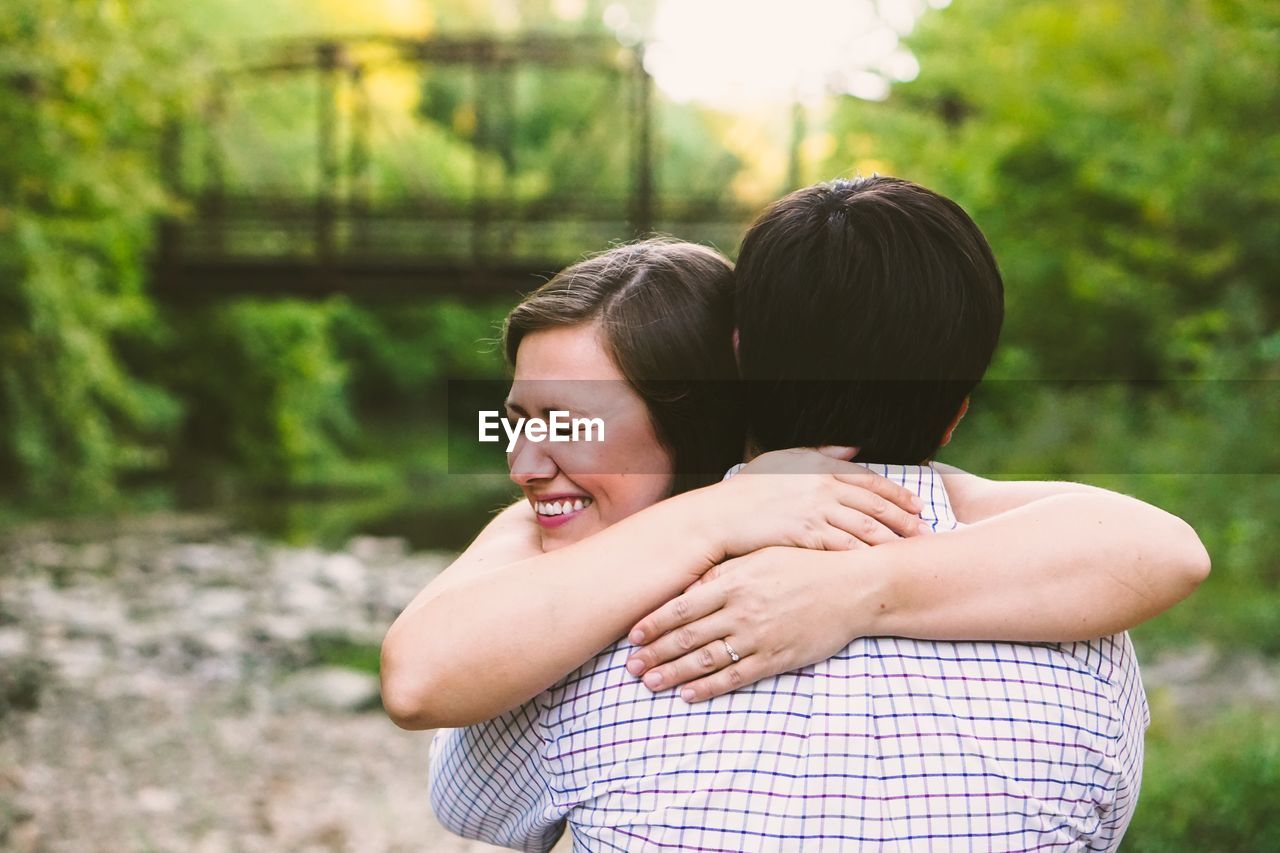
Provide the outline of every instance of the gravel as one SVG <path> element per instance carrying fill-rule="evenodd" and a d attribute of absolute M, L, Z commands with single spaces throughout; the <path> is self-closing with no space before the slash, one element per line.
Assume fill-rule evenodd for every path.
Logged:
<path fill-rule="evenodd" d="M 338 645 L 374 660 L 384 630 L 418 590 L 450 560 L 448 554 L 410 553 L 400 539 L 356 538 L 338 553 L 278 545 L 235 534 L 214 520 L 172 516 L 87 532 L 44 525 L 17 532 L 0 544 L 0 847 L 14 851 L 209 851 L 475 851 L 499 849 L 451 836 L 433 820 L 425 793 L 429 734 L 399 731 L 380 711 L 377 680 L 369 665 L 342 665 L 316 651 Z"/>

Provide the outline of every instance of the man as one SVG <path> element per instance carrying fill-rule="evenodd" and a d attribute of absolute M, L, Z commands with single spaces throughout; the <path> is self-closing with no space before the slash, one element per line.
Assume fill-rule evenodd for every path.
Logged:
<path fill-rule="evenodd" d="M 1031 645 L 870 638 L 857 640 L 828 660 L 692 706 L 670 692 L 652 695 L 624 669 L 630 645 L 617 643 L 529 705 L 491 723 L 460 730 L 441 742 L 432 765 L 433 805 L 454 831 L 532 850 L 553 844 L 564 816 L 584 849 L 943 849 L 1115 849 L 1136 803 L 1147 709 L 1129 639 L 1122 635 L 1088 643 Z M 916 491 L 926 503 L 922 517 L 939 531 L 958 526 L 938 474 L 926 463 L 950 435 L 994 350 L 1002 321 L 1003 289 L 996 263 L 978 228 L 957 205 L 915 184 L 879 177 L 809 187 L 775 203 L 749 231 L 738 259 L 736 304 L 740 361 L 754 451 L 828 444 L 857 444 L 858 461 Z"/>

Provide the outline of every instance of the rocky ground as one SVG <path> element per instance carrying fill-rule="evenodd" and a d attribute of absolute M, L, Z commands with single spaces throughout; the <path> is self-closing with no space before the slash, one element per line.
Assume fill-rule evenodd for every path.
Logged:
<path fill-rule="evenodd" d="M 387 625 L 423 584 L 447 562 L 447 554 L 408 554 L 399 539 L 357 539 L 337 553 L 280 546 L 228 533 L 215 519 L 160 517 L 114 530 L 25 529 L 5 542 L 0 575 L 0 849 L 19 851 L 470 851 L 497 849 L 451 837 L 434 821 L 424 795 L 429 734 L 401 732 L 381 714 L 375 670 L 378 644 Z"/>
<path fill-rule="evenodd" d="M 236 534 L 215 518 L 157 516 L 111 528 L 32 526 L 7 536 L 0 552 L 0 849 L 20 851 L 467 851 L 497 849 L 451 837 L 434 821 L 425 797 L 428 735 L 399 731 L 380 712 L 375 674 L 378 644 L 386 627 L 422 585 L 448 561 L 448 554 L 409 553 L 401 540 L 360 538 L 336 552 L 286 546 Z M 1144 676 L 1155 707 L 1204 714 L 1228 701 L 1280 704 L 1280 671 L 1258 660 L 1224 660 L 1211 649 L 1199 648 L 1145 663 Z"/>

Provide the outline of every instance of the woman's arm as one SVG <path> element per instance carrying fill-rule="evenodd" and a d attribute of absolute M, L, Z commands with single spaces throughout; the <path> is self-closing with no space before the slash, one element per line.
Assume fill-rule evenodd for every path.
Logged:
<path fill-rule="evenodd" d="M 971 524 L 1027 505 L 1035 501 L 1059 495 L 1074 494 L 1114 495 L 1115 493 L 1096 487 L 1067 481 L 995 481 L 972 474 L 950 465 L 935 462 L 931 466 L 941 474 L 950 503 L 957 520 L 964 524 Z M 1162 512 L 1151 507 L 1156 513 Z"/>
<path fill-rule="evenodd" d="M 534 513 L 527 501 L 522 500 L 505 508 L 494 517 L 457 559 L 431 583 L 422 589 L 401 613 L 401 619 L 420 608 L 430 600 L 458 583 L 477 576 L 486 571 L 536 556 L 542 552 Z"/>
<path fill-rule="evenodd" d="M 687 683 L 693 699 L 705 699 L 765 677 L 825 659 L 857 636 L 893 635 L 942 640 L 976 639 L 1030 642 L 1058 642 L 1090 639 L 1123 631 L 1171 607 L 1191 593 L 1209 572 L 1209 558 L 1194 531 L 1183 520 L 1132 498 L 1076 484 L 997 483 L 957 472 L 962 478 L 957 517 L 986 519 L 944 535 L 895 542 L 857 553 L 821 554 L 776 547 L 724 563 L 696 586 L 636 624 L 631 642 L 649 644 L 635 653 L 627 668 L 656 690 Z M 742 659 L 731 665 L 720 641 L 726 637 Z M 1029 503 L 997 515 L 990 514 L 1031 498 Z"/>
<path fill-rule="evenodd" d="M 849 548 L 861 544 L 855 536 L 876 542 L 915 532 L 920 520 L 902 508 L 917 503 L 911 492 L 852 464 L 810 452 L 783 451 L 753 460 L 754 470 L 767 470 L 771 461 L 781 460 L 776 475 L 744 476 L 666 500 L 565 548 L 504 563 L 520 546 L 524 508 L 512 506 L 491 524 L 504 530 L 486 533 L 455 564 L 421 592 L 390 628 L 383 644 L 381 672 L 384 708 L 397 724 L 408 729 L 466 725 L 490 718 L 529 699 L 620 637 L 641 615 L 671 598 L 723 559 L 771 545 L 788 543 L 811 548 Z M 516 542 L 514 549 L 488 554 L 495 542 Z"/>

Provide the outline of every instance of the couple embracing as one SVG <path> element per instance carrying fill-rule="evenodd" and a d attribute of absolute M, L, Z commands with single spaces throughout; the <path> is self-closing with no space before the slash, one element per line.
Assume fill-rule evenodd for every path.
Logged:
<path fill-rule="evenodd" d="M 406 729 L 438 728 L 430 766 L 431 802 L 443 825 L 462 835 L 520 849 L 548 850 L 567 827 L 582 850 L 1115 850 L 1137 803 L 1148 709 L 1127 629 L 1188 596 L 1209 570 L 1197 535 L 1181 520 L 1132 498 L 1073 483 L 991 481 L 931 461 L 957 427 L 994 352 L 1003 316 L 1003 283 L 987 241 L 959 205 L 909 181 L 875 176 L 812 186 L 774 203 L 747 232 L 735 270 L 714 251 L 690 244 L 651 241 L 619 247 L 572 266 L 528 296 L 507 318 L 503 344 L 514 375 L 506 406 L 513 417 L 542 417 L 557 409 L 603 420 L 609 431 L 601 444 L 515 443 L 507 461 L 526 499 L 497 514 L 460 558 L 413 599 L 383 643 L 383 700 L 390 717 Z"/>

